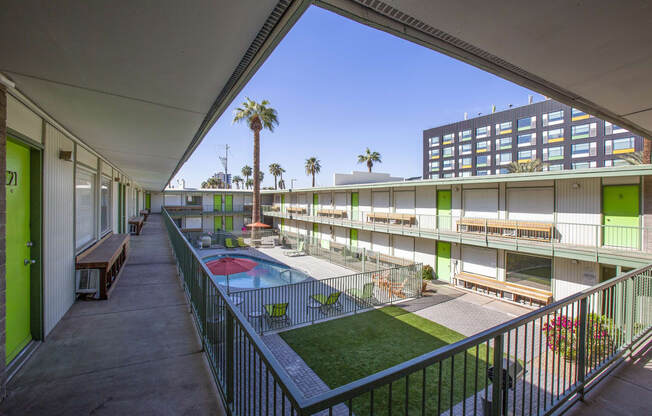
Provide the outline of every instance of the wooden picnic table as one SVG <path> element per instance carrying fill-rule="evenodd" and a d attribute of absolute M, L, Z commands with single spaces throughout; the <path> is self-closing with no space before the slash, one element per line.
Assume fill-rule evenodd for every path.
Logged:
<path fill-rule="evenodd" d="M 130 234 L 110 234 L 76 257 L 76 270 L 89 269 L 98 269 L 100 274 L 99 279 L 99 299 L 108 299 L 119 277 L 122 268 L 127 258 L 130 238 Z"/>

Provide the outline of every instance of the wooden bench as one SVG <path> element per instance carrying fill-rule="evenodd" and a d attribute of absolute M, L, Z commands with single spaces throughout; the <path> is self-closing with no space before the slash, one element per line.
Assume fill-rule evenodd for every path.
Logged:
<path fill-rule="evenodd" d="M 408 265 L 413 264 L 413 262 L 409 260 L 379 253 L 378 258 L 379 262 L 392 265 L 400 266 L 404 266 Z"/>
<path fill-rule="evenodd" d="M 389 213 L 367 213 L 367 222 L 376 222 L 379 220 L 388 224 L 392 222 L 396 224 L 407 225 L 414 225 L 417 216 L 411 214 Z"/>
<path fill-rule="evenodd" d="M 345 218 L 347 214 L 345 210 L 331 209 L 321 209 L 317 211 L 317 215 L 320 216 L 334 217 Z"/>
<path fill-rule="evenodd" d="M 306 208 L 302 207 L 288 207 L 287 210 L 288 212 L 293 213 L 302 214 L 306 214 Z"/>
<path fill-rule="evenodd" d="M 553 235 L 553 223 L 522 221 L 492 219 L 469 218 L 462 218 L 457 223 L 457 232 L 471 232 L 486 233 L 490 235 L 495 235 L 503 237 L 522 238 L 526 239 L 550 241 Z"/>
<path fill-rule="evenodd" d="M 270 207 L 270 211 L 279 212 L 280 212 L 280 206 L 274 205 Z"/>
<path fill-rule="evenodd" d="M 99 269 L 99 299 L 108 299 L 119 277 L 122 267 L 126 261 L 129 247 L 130 234 L 109 234 L 98 242 L 77 256 L 76 261 L 76 270 L 89 269 Z"/>
<path fill-rule="evenodd" d="M 130 229 L 130 234 L 132 234 L 139 235 L 142 229 L 145 219 L 144 221 L 145 216 L 140 216 L 136 217 L 133 217 L 129 218 L 128 222 Z"/>
<path fill-rule="evenodd" d="M 138 213 L 142 216 L 143 216 L 145 222 L 146 222 L 149 215 L 150 214 L 150 210 L 148 209 L 143 209 Z"/>
<path fill-rule="evenodd" d="M 503 299 L 505 292 L 513 294 L 513 301 L 518 302 L 521 298 L 529 300 L 531 305 L 533 301 L 540 304 L 546 305 L 552 302 L 552 293 L 544 290 L 515 284 L 510 282 L 499 281 L 493 278 L 465 272 L 455 274 L 455 279 L 457 284 L 462 283 L 463 287 L 467 288 L 469 286 L 475 289 L 481 287 L 493 291 Z"/>

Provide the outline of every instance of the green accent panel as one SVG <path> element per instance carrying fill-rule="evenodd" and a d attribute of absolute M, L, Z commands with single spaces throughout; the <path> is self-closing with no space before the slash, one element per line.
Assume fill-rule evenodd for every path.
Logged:
<path fill-rule="evenodd" d="M 359 220 L 359 193 L 355 192 L 351 194 L 351 219 L 355 221 L 355 220 Z"/>
<path fill-rule="evenodd" d="M 5 357 L 7 364 L 31 341 L 30 310 L 30 292 L 31 264 L 25 265 L 24 260 L 31 259 L 30 247 L 26 243 L 31 241 L 30 222 L 30 149 L 11 141 L 7 141 L 6 157 L 7 167 L 6 205 L 7 215 L 6 230 L 6 311 L 5 328 L 6 332 Z"/>
<path fill-rule="evenodd" d="M 221 212 L 222 210 L 222 195 L 214 195 L 214 211 Z"/>
<path fill-rule="evenodd" d="M 316 193 L 314 193 L 313 196 L 313 216 L 316 216 L 317 214 L 317 208 L 319 204 L 319 195 Z"/>
<path fill-rule="evenodd" d="M 146 193 L 145 198 L 145 209 L 151 210 L 151 195 L 150 193 Z"/>
<path fill-rule="evenodd" d="M 285 195 L 281 195 L 281 212 L 285 212 Z"/>
<path fill-rule="evenodd" d="M 221 231 L 223 228 L 223 217 L 219 216 L 215 216 L 214 219 L 214 231 Z"/>
<path fill-rule="evenodd" d="M 233 217 L 231 216 L 227 216 L 225 217 L 224 218 L 224 227 L 225 231 L 230 232 L 228 231 L 233 231 Z"/>
<path fill-rule="evenodd" d="M 438 228 L 446 230 L 450 229 L 452 224 L 451 218 L 452 210 L 452 190 L 438 190 L 437 193 L 437 208 L 438 224 Z"/>
<path fill-rule="evenodd" d="M 444 282 L 450 282 L 450 266 L 451 244 L 448 242 L 437 241 L 437 254 L 436 269 L 437 279 Z"/>
<path fill-rule="evenodd" d="M 357 249 L 358 245 L 358 230 L 356 229 L 350 229 L 350 247 L 353 249 Z"/>
<path fill-rule="evenodd" d="M 639 215 L 639 185 L 616 185 L 614 186 L 603 186 L 603 222 L 604 226 L 603 237 L 603 245 L 606 246 L 638 248 L 640 244 Z"/>
<path fill-rule="evenodd" d="M 229 194 L 228 194 L 226 195 L 225 196 L 225 212 L 232 212 L 233 210 L 233 195 Z"/>
<path fill-rule="evenodd" d="M 285 222 L 283 218 L 280 221 L 280 227 L 281 231 L 284 231 L 285 229 Z"/>

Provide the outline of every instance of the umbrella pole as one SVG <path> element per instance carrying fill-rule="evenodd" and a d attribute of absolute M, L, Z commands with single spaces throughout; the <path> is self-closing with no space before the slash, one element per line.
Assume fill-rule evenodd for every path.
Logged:
<path fill-rule="evenodd" d="M 227 295 L 230 295 L 230 287 L 229 278 L 229 274 L 226 275 L 227 281 Z"/>

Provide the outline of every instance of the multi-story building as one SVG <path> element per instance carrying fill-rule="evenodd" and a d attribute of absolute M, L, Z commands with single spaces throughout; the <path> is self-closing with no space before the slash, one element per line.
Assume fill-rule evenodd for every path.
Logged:
<path fill-rule="evenodd" d="M 620 127 L 553 100 L 547 100 L 524 106 L 461 121 L 423 131 L 423 178 L 440 178 L 474 176 L 508 173 L 507 166 L 512 162 L 525 162 L 539 158 L 544 164 L 544 170 L 581 169 L 622 165 L 626 163 L 619 155 L 643 149 L 642 138 Z"/>

